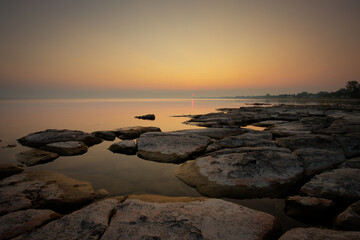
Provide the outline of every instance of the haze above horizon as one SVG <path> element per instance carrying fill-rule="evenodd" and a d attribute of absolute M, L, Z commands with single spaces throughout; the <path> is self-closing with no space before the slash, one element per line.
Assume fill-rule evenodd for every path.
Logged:
<path fill-rule="evenodd" d="M 266 1 L 234 0 L 216 1 L 212 0 L 194 1 L 187 0 L 179 1 L 96 1 L 92 0 L 84 1 L 5 0 L 0 2 L 0 98 L 115 97 L 190 97 L 193 93 L 197 97 L 243 96 L 302 92 L 335 91 L 344 86 L 347 81 L 360 80 L 360 0 L 311 0 L 296 1 L 280 0 Z"/>

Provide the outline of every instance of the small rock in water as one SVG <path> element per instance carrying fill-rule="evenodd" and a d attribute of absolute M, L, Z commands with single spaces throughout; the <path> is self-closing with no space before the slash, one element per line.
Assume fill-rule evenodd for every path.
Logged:
<path fill-rule="evenodd" d="M 88 148 L 83 142 L 77 141 L 68 141 L 66 142 L 59 142 L 47 144 L 42 147 L 41 148 L 41 149 L 52 152 L 56 153 L 62 156 L 66 156 L 79 155 L 87 152 Z"/>
<path fill-rule="evenodd" d="M 153 114 L 146 114 L 148 115 L 135 116 L 135 118 L 146 120 L 155 120 L 155 115 Z"/>
<path fill-rule="evenodd" d="M 8 177 L 21 172 L 24 171 L 24 168 L 18 165 L 10 164 L 0 164 L 0 179 Z"/>
<path fill-rule="evenodd" d="M 108 149 L 113 152 L 115 153 L 119 153 L 131 155 L 136 154 L 137 148 L 137 144 L 132 140 L 123 140 L 123 141 L 112 144 Z"/>
<path fill-rule="evenodd" d="M 44 151 L 36 149 L 30 149 L 32 150 L 23 151 L 16 155 L 17 161 L 24 164 L 28 166 L 32 166 L 34 165 L 46 163 L 54 160 L 58 158 L 59 156 L 58 154 L 51 152 Z"/>
<path fill-rule="evenodd" d="M 96 131 L 92 133 L 90 133 L 97 137 L 107 141 L 111 141 L 115 140 L 116 136 L 114 132 L 112 131 Z"/>

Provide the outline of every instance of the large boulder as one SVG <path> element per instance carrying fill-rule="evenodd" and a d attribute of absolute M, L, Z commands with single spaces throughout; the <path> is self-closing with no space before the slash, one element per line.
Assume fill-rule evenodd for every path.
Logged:
<path fill-rule="evenodd" d="M 50 143 L 60 142 L 75 141 L 81 141 L 88 146 L 91 146 L 102 142 L 101 138 L 96 137 L 93 135 L 81 131 L 62 129 L 64 130 L 51 129 L 34 133 L 32 133 L 19 139 L 18 138 L 18 142 L 25 146 L 37 148 Z"/>
<path fill-rule="evenodd" d="M 335 200 L 341 200 L 356 201 L 360 200 L 360 169 L 343 168 L 341 169 L 337 169 L 317 175 L 313 178 L 301 188 L 301 193 L 311 196 L 330 199 Z"/>
<path fill-rule="evenodd" d="M 111 141 L 115 140 L 116 136 L 114 132 L 112 131 L 94 131 L 96 132 L 92 132 L 91 134 L 97 137 L 107 141 Z"/>
<path fill-rule="evenodd" d="M 45 145 L 41 147 L 41 149 L 59 154 L 59 155 L 64 156 L 80 155 L 86 153 L 88 150 L 88 148 L 83 142 L 79 141 L 68 141 L 66 142 L 60 142 L 50 143 Z"/>
<path fill-rule="evenodd" d="M 357 201 L 357 202 L 349 206 L 345 211 L 338 215 L 336 222 L 337 227 L 347 230 L 353 230 L 360 231 L 360 201 Z"/>
<path fill-rule="evenodd" d="M 139 136 L 147 132 L 161 132 L 161 129 L 157 127 L 149 127 L 135 126 L 133 127 L 125 127 L 116 129 L 113 131 L 117 137 L 124 140 L 129 139 L 135 139 L 141 137 Z"/>
<path fill-rule="evenodd" d="M 34 165 L 41 164 L 45 163 L 50 162 L 58 158 L 59 156 L 58 154 L 46 151 L 44 151 L 36 149 L 32 149 L 24 151 L 23 151 L 16 155 L 17 161 L 28 166 L 32 166 Z"/>
<path fill-rule="evenodd" d="M 302 180 L 303 169 L 301 161 L 287 149 L 272 147 L 250 147 L 248 148 L 242 148 L 219 151 L 186 163 L 180 166 L 176 173 L 177 177 L 189 185 L 195 187 L 201 193 L 207 196 L 216 197 L 248 198 L 261 197 L 276 197 L 285 195 Z"/>
<path fill-rule="evenodd" d="M 203 199 L 179 198 L 171 198 L 167 197 L 163 198 L 155 197 L 156 200 L 147 198 L 143 199 L 141 196 L 135 196 L 118 205 L 115 214 L 112 218 L 110 224 L 101 239 L 105 240 L 112 239 L 215 239 L 242 239 L 246 240 L 251 239 L 271 239 L 276 237 L 278 232 L 278 225 L 275 217 L 268 214 L 250 209 L 237 204 L 218 199 Z"/>
<path fill-rule="evenodd" d="M 295 228 L 288 231 L 279 238 L 279 240 L 315 240 L 319 239 L 334 240 L 359 240 L 360 238 L 360 232 L 354 231 L 339 231 L 327 229 L 317 228 Z"/>
<path fill-rule="evenodd" d="M 122 140 L 122 141 L 112 144 L 108 149 L 114 153 L 128 154 L 129 155 L 136 154 L 137 148 L 137 143 L 133 140 Z"/>
<path fill-rule="evenodd" d="M 11 164 L 0 164 L 0 179 L 8 177 L 18 173 L 20 173 L 25 170 L 24 169 L 22 166 Z"/>
<path fill-rule="evenodd" d="M 0 215 L 28 208 L 47 208 L 59 211 L 65 211 L 75 209 L 94 200 L 96 196 L 96 193 L 89 182 L 80 181 L 55 172 L 40 171 L 36 172 L 25 172 L 11 176 L 0 181 Z"/>
<path fill-rule="evenodd" d="M 16 239 L 38 240 L 45 239 L 59 239 L 57 240 L 66 239 L 99 239 L 105 231 L 107 229 L 115 208 L 118 203 L 125 199 L 121 197 L 116 198 L 111 198 L 94 203 L 80 210 L 76 211 L 57 220 L 51 222 L 29 233 L 20 236 Z"/>
<path fill-rule="evenodd" d="M 60 217 L 60 215 L 55 212 L 51 210 L 47 210 L 43 209 L 44 210 L 34 209 L 29 209 L 27 210 L 19 211 L 8 214 L 0 217 L 0 239 L 4 240 L 13 238 L 19 235 L 30 231 L 51 221 Z"/>
<path fill-rule="evenodd" d="M 213 141 L 208 137 L 195 134 L 190 134 L 178 132 L 167 132 L 163 133 L 157 132 L 152 133 L 146 133 L 140 136 L 138 140 L 138 156 L 144 159 L 161 162 L 174 163 L 178 163 L 183 162 L 189 159 L 193 159 L 203 153 L 208 145 Z"/>

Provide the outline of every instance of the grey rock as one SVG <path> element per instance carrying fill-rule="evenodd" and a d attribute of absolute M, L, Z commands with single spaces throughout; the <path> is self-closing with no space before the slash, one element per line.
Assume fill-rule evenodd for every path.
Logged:
<path fill-rule="evenodd" d="M 360 156 L 360 140 L 356 138 L 344 136 L 336 135 L 335 139 L 341 146 L 344 152 L 345 156 L 349 158 L 353 157 Z"/>
<path fill-rule="evenodd" d="M 129 127 L 119 128 L 115 130 L 114 131 L 114 132 L 118 138 L 126 140 L 127 139 L 134 139 L 139 138 L 141 134 L 143 134 L 147 132 L 161 132 L 161 129 L 157 127 L 149 127 L 135 126 L 133 127 Z"/>
<path fill-rule="evenodd" d="M 288 121 L 278 120 L 268 120 L 264 121 L 258 122 L 252 124 L 252 125 L 262 127 L 270 127 L 274 125 L 285 124 L 283 123 L 288 123 Z"/>
<path fill-rule="evenodd" d="M 241 148 L 229 150 L 216 152 L 183 164 L 176 172 L 176 176 L 187 184 L 196 188 L 201 193 L 207 196 L 216 197 L 247 198 L 260 197 L 276 197 L 285 195 L 291 189 L 302 179 L 303 169 L 302 165 L 299 159 L 288 150 L 274 147 L 254 148 Z"/>
<path fill-rule="evenodd" d="M 113 152 L 116 153 L 128 154 L 129 155 L 136 154 L 137 148 L 137 144 L 132 140 L 123 140 L 120 142 L 118 142 L 111 145 L 108 149 Z"/>
<path fill-rule="evenodd" d="M 359 240 L 360 238 L 360 232 L 354 231 L 339 231 L 327 229 L 319 228 L 295 228 L 288 231 L 279 238 L 279 240 L 315 240 L 319 239 L 334 240 Z"/>
<path fill-rule="evenodd" d="M 323 130 L 323 132 L 333 134 L 338 134 L 355 138 L 359 140 L 360 140 L 360 118 L 359 114 L 354 114 L 350 115 L 350 114 L 336 120 L 327 128 Z"/>
<path fill-rule="evenodd" d="M 353 158 L 348 160 L 341 165 L 342 167 L 355 168 L 360 169 L 360 157 L 356 157 L 358 158 Z"/>
<path fill-rule="evenodd" d="M 213 139 L 218 139 L 216 140 L 222 139 L 226 137 L 242 134 L 248 132 L 248 129 L 242 128 L 206 128 L 202 129 L 189 129 L 177 131 L 178 132 L 192 134 L 196 134 L 209 137 Z"/>
<path fill-rule="evenodd" d="M 10 164 L 0 164 L 0 179 L 8 177 L 21 172 L 24 171 L 24 168 L 18 165 Z"/>
<path fill-rule="evenodd" d="M 344 169 L 337 169 L 317 175 L 313 178 L 301 188 L 301 193 L 311 196 L 330 199 L 335 200 L 342 200 L 355 201 L 360 200 L 360 169 L 342 168 Z"/>
<path fill-rule="evenodd" d="M 20 236 L 16 239 L 40 240 L 45 239 L 82 239 L 100 239 L 100 238 L 107 228 L 115 207 L 119 202 L 125 199 L 121 197 L 119 198 L 112 198 L 100 201 L 101 202 L 94 203 L 80 210 L 76 211 L 57 220 L 51 222 L 27 234 Z"/>
<path fill-rule="evenodd" d="M 79 141 L 69 141 L 65 142 L 60 142 L 50 143 L 45 145 L 40 148 L 43 150 L 44 150 L 56 153 L 62 156 L 66 156 L 79 155 L 83 154 L 87 152 L 88 148 L 83 142 Z"/>
<path fill-rule="evenodd" d="M 96 132 L 92 132 L 91 134 L 97 137 L 107 141 L 111 141 L 115 140 L 116 136 L 114 132 L 112 131 L 94 131 Z"/>
<path fill-rule="evenodd" d="M 32 166 L 34 165 L 46 163 L 54 160 L 59 157 L 59 155 L 55 153 L 44 151 L 36 149 L 33 149 L 29 150 L 23 151 L 16 155 L 17 161 L 28 166 Z"/>
<path fill-rule="evenodd" d="M 304 148 L 300 149 L 297 149 L 293 152 L 302 160 L 304 169 L 304 174 L 307 176 L 313 176 L 326 170 L 335 168 L 346 160 L 345 156 L 342 152 L 313 148 Z"/>
<path fill-rule="evenodd" d="M 325 149 L 327 150 L 342 151 L 342 149 L 340 145 L 336 142 L 333 136 L 314 134 L 305 134 L 301 135 L 291 136 L 289 137 L 277 138 L 275 142 L 279 146 L 288 148 L 292 150 L 298 149 L 309 148 Z"/>
<path fill-rule="evenodd" d="M 211 139 L 208 137 L 195 134 L 191 134 L 176 132 L 169 132 L 163 133 L 155 132 L 153 133 L 146 133 L 140 136 L 138 140 L 138 156 L 145 159 L 159 162 L 178 163 L 191 159 L 203 153 L 208 145 L 211 143 Z"/>
<path fill-rule="evenodd" d="M 43 171 L 39 171 L 37 172 L 25 172 L 11 176 L 0 181 L 0 215 L 28 208 L 48 208 L 57 211 L 66 211 L 70 209 L 75 209 L 94 200 L 96 195 L 90 183 L 73 179 L 59 173 Z"/>
<path fill-rule="evenodd" d="M 251 239 L 270 239 L 276 237 L 278 232 L 278 225 L 275 217 L 265 213 L 249 209 L 240 205 L 218 199 L 187 200 L 186 198 L 180 198 L 180 201 L 176 198 L 165 200 L 157 198 L 160 202 L 152 202 L 141 200 L 141 195 L 139 199 L 128 199 L 124 202 L 119 204 L 116 209 L 116 213 L 112 219 L 110 224 L 101 239 L 103 240 L 114 239 L 166 239 L 170 240 L 181 239 L 242 239 L 246 240 Z"/>
<path fill-rule="evenodd" d="M 155 115 L 153 114 L 147 114 L 145 115 L 135 116 L 135 118 L 146 120 L 155 120 Z"/>
<path fill-rule="evenodd" d="M 51 129 L 34 133 L 32 133 L 19 139 L 18 138 L 18 142 L 25 146 L 37 148 L 50 143 L 60 142 L 75 141 L 81 141 L 88 146 L 91 146 L 102 142 L 101 139 L 90 134 L 80 131 L 74 130 L 70 130 L 62 129 L 64 130 Z"/>
<path fill-rule="evenodd" d="M 336 222 L 336 226 L 339 228 L 341 228 L 347 230 L 353 230 L 360 231 L 360 201 L 356 201 L 358 202 L 354 203 L 348 207 L 345 211 L 338 215 Z"/>
<path fill-rule="evenodd" d="M 60 215 L 55 212 L 51 210 L 28 209 L 28 210 L 19 211 L 8 214 L 0 217 L 0 239 L 4 240 L 13 238 L 19 235 L 30 231 L 51 221 L 60 217 Z"/>

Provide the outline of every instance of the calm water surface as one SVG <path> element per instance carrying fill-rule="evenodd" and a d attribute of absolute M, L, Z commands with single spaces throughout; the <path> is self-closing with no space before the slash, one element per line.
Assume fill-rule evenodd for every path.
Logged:
<path fill-rule="evenodd" d="M 0 163 L 17 163 L 15 156 L 18 152 L 29 149 L 18 144 L 15 148 L 2 148 L 8 144 L 16 144 L 17 139 L 30 133 L 52 128 L 57 129 L 71 129 L 89 132 L 100 130 L 111 130 L 116 128 L 132 126 L 158 126 L 164 131 L 168 131 L 195 128 L 198 127 L 182 124 L 187 118 L 170 116 L 214 112 L 216 108 L 229 107 L 237 107 L 248 106 L 244 103 L 265 102 L 260 100 L 225 100 L 159 99 L 84 99 L 80 100 L 4 100 L 0 101 L 0 151 Z M 114 142 L 105 141 L 92 147 L 84 155 L 61 157 L 52 162 L 27 168 L 29 170 L 46 170 L 59 172 L 76 179 L 90 181 L 96 189 L 104 188 L 109 191 L 110 195 L 135 194 L 156 194 L 170 196 L 202 196 L 196 191 L 179 180 L 175 176 L 178 165 L 174 164 L 158 163 L 141 159 L 136 156 L 131 156 L 111 153 L 107 148 Z M 284 215 L 282 210 L 284 206 L 283 200 L 273 199 L 265 199 L 261 200 L 234 200 L 234 201 L 249 207 L 271 213 L 280 219 L 285 229 L 295 226 L 302 226 L 302 224 L 295 221 Z M 157 116 L 155 121 L 139 120 L 133 116 L 153 113 Z"/>

